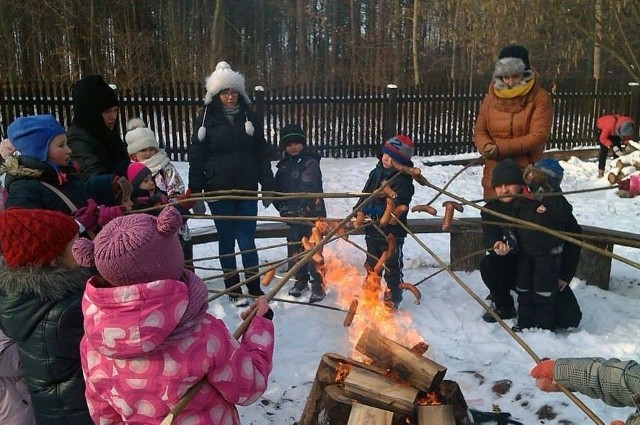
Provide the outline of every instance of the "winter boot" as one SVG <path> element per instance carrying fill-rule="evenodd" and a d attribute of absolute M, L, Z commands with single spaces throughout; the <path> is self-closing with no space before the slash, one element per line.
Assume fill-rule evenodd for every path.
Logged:
<path fill-rule="evenodd" d="M 321 282 L 317 281 L 312 281 L 312 291 L 311 293 L 309 302 L 312 303 L 318 302 L 323 300 L 325 296 L 326 295 Z"/>
<path fill-rule="evenodd" d="M 604 171 L 606 170 L 602 169 L 599 169 L 598 172 L 598 178 L 603 178 L 604 176 Z"/>
<path fill-rule="evenodd" d="M 304 292 L 308 290 L 308 281 L 304 280 L 299 280 L 294 283 L 294 284 L 292 288 L 290 289 L 288 293 L 289 295 L 297 298 L 301 296 Z"/>
<path fill-rule="evenodd" d="M 513 307 L 503 309 L 493 308 L 493 312 L 497 314 L 503 320 L 515 318 L 517 315 L 515 308 Z M 495 323 L 496 319 L 489 313 L 485 312 L 482 317 L 483 320 L 488 323 Z"/>
<path fill-rule="evenodd" d="M 241 296 L 239 296 L 235 294 L 231 294 L 230 296 L 229 294 L 229 300 L 232 305 L 239 308 L 248 306 L 250 304 L 249 303 L 248 299 Z"/>

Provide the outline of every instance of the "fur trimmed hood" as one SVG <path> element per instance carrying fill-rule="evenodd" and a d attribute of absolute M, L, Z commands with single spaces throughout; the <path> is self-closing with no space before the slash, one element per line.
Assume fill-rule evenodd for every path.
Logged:
<path fill-rule="evenodd" d="M 96 274 L 94 270 L 89 268 L 40 268 L 27 267 L 21 268 L 10 269 L 4 268 L 0 269 L 0 291 L 6 294 L 12 294 L 16 296 L 29 295 L 44 301 L 56 301 L 66 298 L 71 294 L 83 290 L 87 281 L 92 275 Z"/>

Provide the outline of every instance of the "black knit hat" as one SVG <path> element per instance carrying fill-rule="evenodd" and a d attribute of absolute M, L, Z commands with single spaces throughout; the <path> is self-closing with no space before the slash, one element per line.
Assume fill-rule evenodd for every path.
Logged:
<path fill-rule="evenodd" d="M 299 125 L 295 124 L 286 124 L 280 131 L 280 137 L 279 148 L 283 150 L 287 144 L 291 143 L 296 142 L 306 145 L 306 137 L 304 132 Z"/>
<path fill-rule="evenodd" d="M 510 45 L 506 46 L 500 51 L 498 59 L 509 58 L 516 58 L 522 60 L 525 66 L 525 70 L 530 69 L 529 54 L 526 48 L 522 46 L 518 45 Z"/>
<path fill-rule="evenodd" d="M 525 183 L 523 178 L 522 171 L 515 160 L 511 158 L 506 158 L 498 162 L 492 173 L 491 186 L 495 188 L 496 187 L 505 184 L 507 185 L 512 184 L 524 185 Z"/>
<path fill-rule="evenodd" d="M 102 76 L 98 75 L 89 75 L 76 82 L 72 90 L 74 119 L 73 117 L 73 124 L 83 128 L 93 128 L 102 129 L 106 128 L 101 113 L 106 110 L 119 105 L 119 99 L 114 89 L 105 82 Z"/>

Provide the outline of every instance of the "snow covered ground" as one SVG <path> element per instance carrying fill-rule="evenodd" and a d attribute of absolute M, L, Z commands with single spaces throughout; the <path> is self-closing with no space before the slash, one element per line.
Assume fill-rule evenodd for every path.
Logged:
<path fill-rule="evenodd" d="M 411 295 L 406 295 L 397 318 L 410 318 L 412 327 L 431 348 L 425 355 L 448 369 L 445 378 L 458 383 L 471 408 L 490 412 L 494 405 L 525 424 L 591 424 L 587 416 L 562 393 L 546 393 L 539 391 L 529 373 L 535 362 L 499 325 L 486 323 L 481 319 L 482 309 L 447 273 L 440 273 L 420 285 L 423 303 L 414 306 Z M 349 329 L 342 326 L 345 313 L 311 306 L 274 302 L 276 341 L 273 371 L 264 397 L 249 407 L 239 408 L 243 424 L 292 424 L 300 417 L 322 354 L 332 352 L 347 356 L 352 354 L 352 345 L 348 337 Z M 538 356 L 551 358 L 587 356 L 615 357 L 640 360 L 640 284 L 638 269 L 613 260 L 609 292 L 575 279 L 571 283 L 583 312 L 583 320 L 578 329 L 555 333 L 539 330 L 527 330 L 520 335 Z M 640 210 L 640 197 L 622 200 L 612 190 L 568 195 L 579 223 L 637 233 Z M 325 192 L 360 191 L 376 158 L 355 159 L 322 159 Z M 405 281 L 415 283 L 438 270 L 437 262 L 419 245 L 408 236 L 404 247 Z M 597 164 L 574 159 L 561 163 L 565 170 L 563 190 L 568 191 L 609 185 L 605 179 L 596 180 Z M 447 190 L 469 200 L 481 198 L 481 167 L 470 167 L 454 180 Z M 325 250 L 336 254 L 363 277 L 364 252 L 340 240 L 327 246 Z M 415 163 L 430 182 L 441 188 L 462 166 L 426 166 L 421 163 L 428 158 L 414 157 Z M 600 401 L 579 395 L 586 405 L 607 424 L 614 419 L 624 419 L 634 409 L 609 407 Z M 232 332 L 241 324 L 238 310 L 223 297 L 212 302 L 208 311 L 224 320 Z M 448 235 L 417 235 L 439 257 L 448 262 Z M 354 199 L 327 199 L 328 217 L 342 218 L 351 212 Z M 459 278 L 483 299 L 488 293 L 477 272 L 458 274 Z M 287 257 L 285 247 L 260 251 L 261 262 L 278 260 Z M 413 204 L 425 204 L 433 198 L 436 191 L 417 185 Z M 196 246 L 195 258 L 217 255 L 217 244 Z M 511 389 L 502 396 L 493 393 L 491 387 L 497 381 L 507 379 L 513 383 Z M 640 263 L 640 250 L 616 247 L 614 253 Z M 536 413 L 543 405 L 549 405 L 557 415 L 553 420 L 539 420 Z M 322 305 L 338 306 L 337 291 L 330 290 Z M 176 163 L 185 181 L 188 176 L 188 163 Z M 217 260 L 208 260 L 196 265 L 214 268 L 220 267 Z M 270 246 L 284 240 L 257 240 L 258 246 Z M 210 289 L 223 289 L 222 280 L 209 281 Z M 260 215 L 277 215 L 277 211 L 272 207 L 258 211 Z M 466 207 L 463 216 L 479 216 L 478 210 Z M 278 297 L 293 299 L 287 295 L 291 282 L 285 285 Z M 209 222 L 191 220 L 191 227 L 213 224 Z M 200 276 L 210 276 L 221 272 L 200 270 Z M 363 236 L 349 238 L 364 247 Z M 438 206 L 447 198 L 441 197 L 433 206 Z M 357 287 L 360 280 L 349 276 Z M 410 219 L 424 216 L 410 213 Z"/>

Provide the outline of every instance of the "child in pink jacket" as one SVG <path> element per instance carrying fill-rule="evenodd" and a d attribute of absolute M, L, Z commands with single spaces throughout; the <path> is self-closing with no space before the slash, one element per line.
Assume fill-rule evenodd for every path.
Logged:
<path fill-rule="evenodd" d="M 156 217 L 145 214 L 135 214 L 119 217 L 104 227 L 94 240 L 80 239 L 74 244 L 73 255 L 79 263 L 88 266 L 94 264 L 101 276 L 94 276 L 87 283 L 82 305 L 83 309 L 85 334 L 80 346 L 82 363 L 86 384 L 86 397 L 91 416 L 97 424 L 141 424 L 160 423 L 190 387 L 205 377 L 206 382 L 176 418 L 174 423 L 221 424 L 240 424 L 239 416 L 234 405 L 250 405 L 265 392 L 272 365 L 274 330 L 272 322 L 264 316 L 272 315 L 263 297 L 257 301 L 257 313 L 239 342 L 231 335 L 223 322 L 207 313 L 207 287 L 201 279 L 184 267 L 184 260 L 177 233 L 183 221 L 175 208 L 167 207 Z"/>

